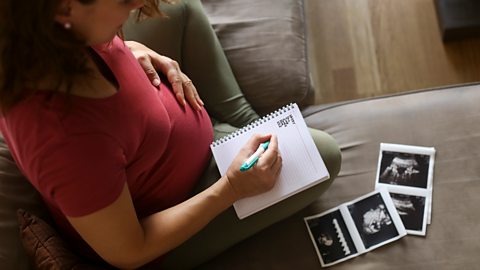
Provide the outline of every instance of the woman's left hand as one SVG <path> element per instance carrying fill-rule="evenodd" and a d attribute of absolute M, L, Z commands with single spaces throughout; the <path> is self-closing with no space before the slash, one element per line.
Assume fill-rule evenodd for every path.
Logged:
<path fill-rule="evenodd" d="M 185 106 L 187 100 L 194 109 L 200 111 L 204 104 L 191 80 L 181 71 L 177 62 L 165 56 L 160 55 L 142 44 L 134 41 L 124 41 L 139 62 L 154 86 L 159 86 L 161 81 L 156 69 L 165 74 L 172 87 L 178 101 L 181 105 Z"/>

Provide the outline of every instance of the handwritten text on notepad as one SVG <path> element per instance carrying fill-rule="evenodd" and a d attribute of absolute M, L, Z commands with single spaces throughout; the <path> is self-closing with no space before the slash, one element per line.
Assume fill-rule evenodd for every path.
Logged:
<path fill-rule="evenodd" d="M 290 124 L 295 124 L 295 121 L 292 114 L 291 114 L 286 117 L 277 121 L 277 124 L 279 128 L 283 127 L 287 127 Z"/>

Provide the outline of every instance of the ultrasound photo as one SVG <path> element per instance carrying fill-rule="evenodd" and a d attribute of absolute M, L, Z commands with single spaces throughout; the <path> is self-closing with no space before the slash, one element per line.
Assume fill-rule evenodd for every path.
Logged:
<path fill-rule="evenodd" d="M 427 188 L 429 168 L 430 156 L 428 155 L 398 152 L 386 151 L 382 151 L 382 157 L 380 167 L 379 182 L 385 184 L 398 185 L 422 188 Z"/>
<path fill-rule="evenodd" d="M 305 220 L 317 250 L 321 259 L 322 263 L 327 265 L 357 253 L 357 252 L 346 226 L 343 218 L 339 210 L 337 210 L 321 216 Z"/>
<path fill-rule="evenodd" d="M 414 231 L 418 231 L 424 235 L 426 218 L 425 218 L 426 210 L 425 212 L 426 198 L 423 196 L 416 196 L 412 195 L 400 194 L 390 192 L 391 197 L 397 211 L 404 225 L 406 230 Z"/>
<path fill-rule="evenodd" d="M 405 229 L 392 201 L 387 189 L 381 187 L 380 189 L 359 197 L 356 199 L 338 206 L 322 213 L 312 216 L 304 218 L 308 231 L 320 260 L 322 267 L 327 267 L 347 260 L 399 239 L 407 234 Z"/>
<path fill-rule="evenodd" d="M 399 235 L 394 223 L 393 223 L 392 218 L 380 193 L 377 193 L 371 196 L 347 206 L 356 226 L 365 248 L 369 248 L 391 239 Z"/>

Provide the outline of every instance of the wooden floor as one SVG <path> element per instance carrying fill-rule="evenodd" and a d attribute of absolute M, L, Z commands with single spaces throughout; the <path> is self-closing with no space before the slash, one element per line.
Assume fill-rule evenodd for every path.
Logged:
<path fill-rule="evenodd" d="M 480 40 L 470 40 L 452 43 L 442 43 L 434 6 L 434 0 L 306 0 L 305 5 L 309 39 L 309 56 L 312 75 L 316 89 L 316 104 L 387 94 L 411 90 L 463 83 L 480 81 Z"/>

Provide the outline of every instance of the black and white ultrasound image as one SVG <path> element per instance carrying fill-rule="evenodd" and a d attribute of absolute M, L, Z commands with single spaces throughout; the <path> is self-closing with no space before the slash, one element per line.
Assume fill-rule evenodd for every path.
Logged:
<path fill-rule="evenodd" d="M 424 221 L 425 209 L 426 198 L 422 196 L 406 195 L 402 194 L 390 193 L 393 202 L 402 221 L 404 225 L 407 230 L 422 231 L 424 225 Z"/>
<path fill-rule="evenodd" d="M 398 185 L 423 188 L 427 188 L 428 180 L 428 175 L 430 159 L 429 155 L 416 154 L 396 152 L 386 151 L 382 151 L 382 158 L 380 166 L 379 183 Z"/>
<path fill-rule="evenodd" d="M 380 193 L 376 193 L 376 194 L 347 206 L 353 219 L 364 245 L 366 249 L 391 239 L 399 235 L 391 216 Z"/>
<path fill-rule="evenodd" d="M 336 210 L 320 217 L 307 220 L 307 223 L 312 236 L 324 263 L 327 264 L 332 263 L 339 260 L 357 253 L 356 249 L 339 210 Z"/>

